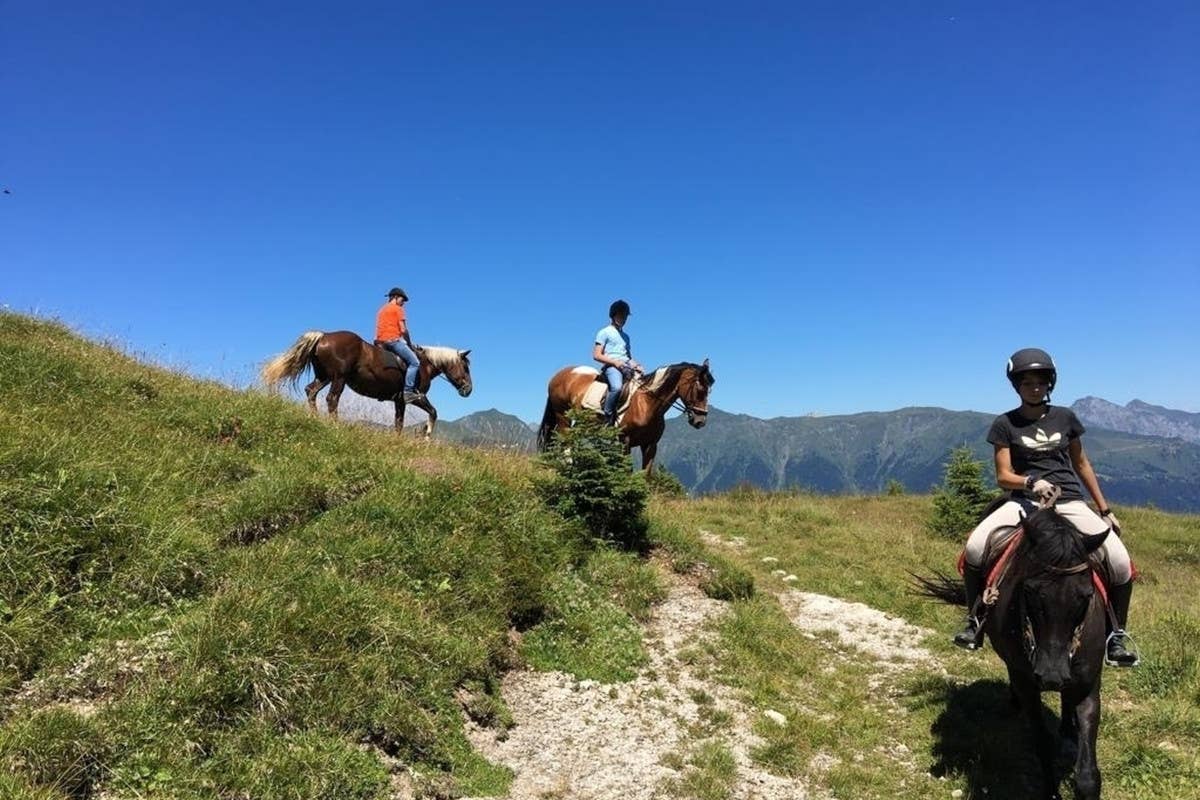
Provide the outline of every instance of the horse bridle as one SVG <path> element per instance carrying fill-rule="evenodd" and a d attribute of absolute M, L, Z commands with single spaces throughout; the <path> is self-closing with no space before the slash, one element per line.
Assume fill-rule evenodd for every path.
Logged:
<path fill-rule="evenodd" d="M 698 416 L 703 417 L 707 417 L 708 410 L 702 410 L 687 403 L 681 397 L 677 397 L 672 403 L 671 408 L 675 409 L 687 414 L 690 419 Z"/>
<path fill-rule="evenodd" d="M 707 417 L 708 412 L 707 409 L 703 410 L 691 405 L 683 399 L 682 394 L 677 394 L 670 407 L 687 414 L 690 421 L 696 417 Z M 696 380 L 701 380 L 698 376 Z"/>
<path fill-rule="evenodd" d="M 1037 641 L 1033 627 L 1025 606 L 1024 594 L 1020 598 L 1020 607 L 1023 629 L 1023 642 L 1027 657 L 1032 665 L 1037 649 Z M 1082 642 L 1082 631 L 1092 607 L 1096 600 L 1097 594 L 1094 589 L 1080 621 L 1075 627 L 1072 634 L 1071 643 L 1068 649 L 1068 659 L 1072 661 Z M 1092 562 L 1087 558 L 1082 562 L 1067 568 L 1038 563 L 1046 571 L 1059 576 L 1074 575 L 1092 569 Z"/>

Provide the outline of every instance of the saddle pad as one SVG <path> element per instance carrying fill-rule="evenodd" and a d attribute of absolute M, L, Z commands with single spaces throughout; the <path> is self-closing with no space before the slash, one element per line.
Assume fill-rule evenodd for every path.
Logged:
<path fill-rule="evenodd" d="M 602 404 L 608 388 L 607 383 L 603 381 L 598 380 L 591 383 L 588 387 L 582 400 L 582 407 L 586 409 L 599 413 L 603 412 Z"/>
<path fill-rule="evenodd" d="M 595 379 L 587 388 L 581 402 L 582 408 L 602 414 L 604 398 L 608 390 L 608 384 L 601 376 L 599 372 L 593 368 L 581 366 L 575 368 L 573 372 L 579 374 L 589 373 L 594 375 Z M 617 412 L 618 416 L 618 425 L 628 407 L 634 391 L 640 386 L 641 380 L 635 377 L 623 385 L 621 397 L 618 402 Z"/>

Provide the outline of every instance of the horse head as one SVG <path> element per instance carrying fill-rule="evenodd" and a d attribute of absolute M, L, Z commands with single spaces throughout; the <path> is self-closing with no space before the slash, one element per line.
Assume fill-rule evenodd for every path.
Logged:
<path fill-rule="evenodd" d="M 1059 690 L 1072 679 L 1072 667 L 1083 644 L 1084 629 L 1095 598 L 1089 554 L 1103 544 L 1107 532 L 1091 536 L 1083 535 L 1067 520 L 1051 508 L 1030 514 L 1024 525 L 1028 547 L 1025 558 L 1026 577 L 1022 581 L 1018 598 L 1024 648 L 1039 685 L 1043 690 Z"/>
<path fill-rule="evenodd" d="M 710 371 L 708 358 L 701 365 L 687 364 L 680 377 L 677 387 L 678 395 L 683 404 L 689 424 L 696 429 L 704 428 L 708 413 L 708 397 L 715 378 Z"/>
<path fill-rule="evenodd" d="M 466 397 L 471 394 L 473 386 L 470 370 L 469 356 L 470 350 L 458 350 L 448 347 L 424 347 L 423 353 L 433 369 L 433 377 L 442 373 L 456 389 L 461 397 Z"/>

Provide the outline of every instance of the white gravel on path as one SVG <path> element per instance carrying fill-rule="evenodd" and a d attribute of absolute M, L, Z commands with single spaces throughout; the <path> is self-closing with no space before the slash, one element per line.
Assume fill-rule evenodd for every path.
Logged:
<path fill-rule="evenodd" d="M 828 631 L 834 633 L 842 646 L 859 650 L 871 656 L 880 666 L 894 668 L 909 668 L 919 665 L 935 666 L 937 662 L 932 653 L 919 644 L 926 636 L 933 635 L 933 631 L 909 623 L 903 619 L 883 612 L 861 603 L 845 601 L 837 598 L 794 590 L 788 590 L 777 595 L 780 604 L 798 629 L 812 633 Z"/>
<path fill-rule="evenodd" d="M 826 792 L 797 780 L 772 775 L 751 761 L 749 751 L 760 741 L 751 731 L 755 721 L 773 710 L 748 708 L 725 686 L 699 675 L 685 652 L 714 636 L 710 624 L 729 611 L 727 604 L 708 598 L 682 578 L 666 573 L 670 591 L 647 625 L 645 639 L 649 662 L 633 681 L 618 685 L 579 680 L 560 672 L 511 671 L 500 688 L 516 724 L 501 742 L 494 731 L 468 723 L 468 735 L 479 752 L 493 762 L 506 765 L 516 773 L 508 799 L 577 798 L 581 800 L 650 800 L 667 796 L 664 782 L 682 777 L 681 772 L 663 763 L 667 755 L 684 753 L 697 742 L 686 738 L 686 726 L 701 720 L 701 708 L 692 697 L 701 694 L 712 699 L 711 706 L 729 713 L 733 723 L 717 737 L 732 751 L 737 765 L 737 779 L 731 796 L 737 800 L 798 800 L 826 796 Z M 819 632 L 833 632 L 840 648 L 869 657 L 885 673 L 939 663 L 919 642 L 932 632 L 865 605 L 787 588 L 776 595 L 794 625 L 815 638 Z M 814 777 L 821 775 L 818 753 L 810 773 Z"/>
<path fill-rule="evenodd" d="M 738 800 L 803 800 L 811 794 L 801 781 L 772 775 L 750 761 L 749 750 L 759 740 L 750 730 L 755 719 L 765 711 L 745 708 L 728 688 L 700 677 L 683 653 L 712 635 L 708 624 L 729 611 L 725 603 L 707 598 L 695 587 L 670 574 L 669 597 L 657 607 L 644 635 L 649 662 L 632 682 L 616 684 L 579 681 L 561 672 L 514 671 L 505 677 L 501 691 L 516 723 L 504 741 L 498 741 L 494 731 L 467 725 L 472 744 L 488 759 L 508 766 L 515 772 L 509 799 L 578 798 L 582 800 L 644 800 L 664 796 L 663 783 L 682 774 L 663 763 L 664 757 L 687 746 L 685 727 L 702 719 L 692 693 L 703 693 L 713 700 L 707 704 L 730 713 L 733 723 L 718 736 L 734 755 L 738 773 L 732 796 Z"/>

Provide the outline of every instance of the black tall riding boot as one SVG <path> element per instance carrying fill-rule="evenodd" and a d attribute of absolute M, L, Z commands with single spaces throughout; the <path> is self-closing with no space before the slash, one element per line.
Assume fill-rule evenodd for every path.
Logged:
<path fill-rule="evenodd" d="M 1117 666 L 1131 667 L 1137 664 L 1139 659 L 1136 650 L 1128 650 L 1127 645 L 1127 639 L 1126 628 L 1131 597 L 1133 582 L 1129 581 L 1123 584 L 1111 587 L 1109 591 L 1109 597 L 1118 628 L 1111 632 L 1107 645 L 1107 658 L 1108 662 Z"/>
<path fill-rule="evenodd" d="M 963 576 L 967 606 L 967 616 L 965 628 L 961 631 L 955 634 L 953 641 L 959 647 L 970 650 L 978 649 L 981 644 L 981 631 L 978 618 L 975 614 L 977 602 L 983 589 L 984 579 L 982 570 L 969 564 L 965 564 Z"/>

